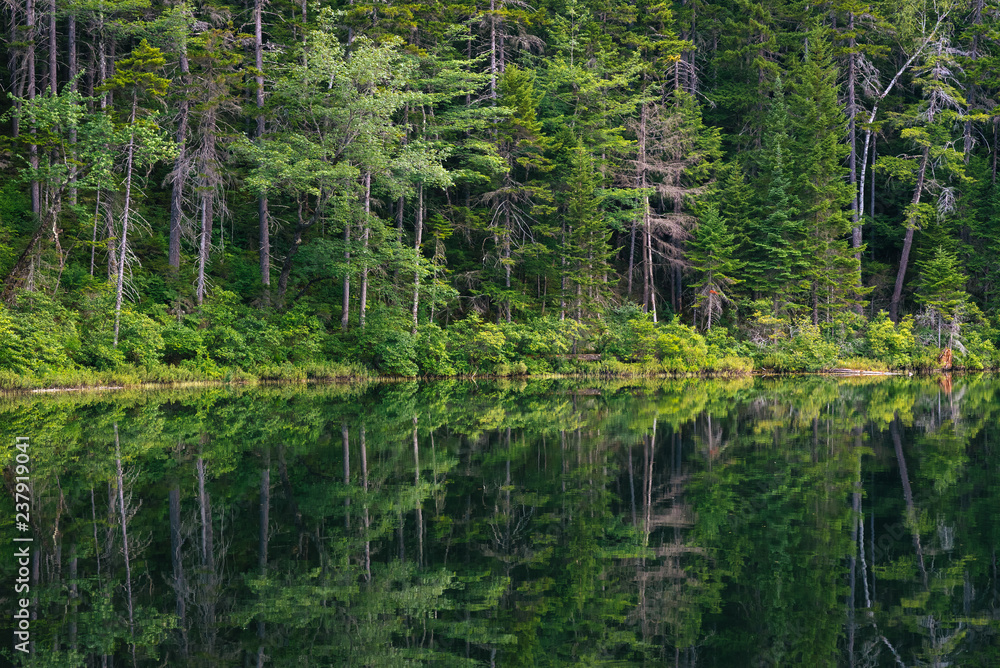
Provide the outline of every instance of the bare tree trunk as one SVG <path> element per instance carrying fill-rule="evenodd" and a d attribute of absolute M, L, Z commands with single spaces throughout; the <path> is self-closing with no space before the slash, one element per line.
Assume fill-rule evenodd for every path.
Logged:
<path fill-rule="evenodd" d="M 563 216 L 560 245 L 561 249 L 561 254 L 560 261 L 561 265 L 560 282 L 560 321 L 565 320 L 567 284 L 566 266 L 567 264 L 566 252 L 567 234 L 567 226 L 565 218 Z"/>
<path fill-rule="evenodd" d="M 71 91 L 77 92 L 78 88 L 77 80 L 78 70 L 76 32 L 76 16 L 71 11 L 68 15 L 67 31 L 68 35 L 68 72 Z M 77 171 L 75 146 L 77 142 L 77 131 L 75 127 L 70 128 L 69 139 L 71 145 L 70 154 L 69 180 L 70 184 L 69 192 L 71 205 L 75 206 L 78 202 L 78 192 L 75 185 Z M 93 268 L 90 273 L 93 275 Z"/>
<path fill-rule="evenodd" d="M 367 253 L 369 245 L 370 227 L 371 193 L 371 172 L 367 171 L 365 175 L 365 186 L 364 213 L 365 217 L 362 235 L 363 251 L 361 274 L 361 282 L 359 300 L 359 327 L 364 330 L 366 322 L 366 316 L 369 270 L 368 265 Z"/>
<path fill-rule="evenodd" d="M 633 291 L 634 259 L 636 242 L 636 231 L 638 226 L 633 220 L 631 226 L 629 251 L 628 268 L 627 291 L 627 296 L 631 299 Z"/>
<path fill-rule="evenodd" d="M 36 96 L 36 80 L 35 47 L 36 29 L 34 0 L 26 0 L 26 46 L 25 61 L 27 72 L 27 97 L 29 101 L 34 100 Z M 40 183 L 32 178 L 30 185 L 31 205 L 33 214 L 37 219 L 41 215 L 40 192 Z M 37 128 L 31 127 L 31 133 L 33 138 L 29 146 L 29 165 L 33 172 L 37 172 L 39 165 L 38 147 L 35 138 Z"/>
<path fill-rule="evenodd" d="M 650 278 L 651 272 L 648 262 L 649 252 L 649 197 L 644 193 L 643 198 L 642 226 L 643 242 L 642 247 L 643 263 L 643 313 L 647 313 L 649 309 L 651 282 Z M 637 168 L 637 180 L 639 188 L 646 189 L 646 125 L 647 105 L 643 104 L 640 110 L 640 123 L 638 137 L 639 142 Z"/>
<path fill-rule="evenodd" d="M 497 96 L 497 40 L 496 17 L 496 0 L 490 0 L 490 6 L 489 10 L 490 14 L 490 92 L 489 96 L 495 107 Z"/>
<path fill-rule="evenodd" d="M 420 288 L 420 253 L 422 241 L 423 223 L 423 190 L 424 186 L 421 182 L 417 187 L 418 198 L 415 219 L 415 249 L 416 253 L 415 262 L 415 272 L 412 311 L 412 329 L 411 334 L 416 335 L 418 324 L 419 292 Z"/>
<path fill-rule="evenodd" d="M 506 321 L 510 324 L 512 316 L 512 306 L 510 297 L 511 279 L 511 238 L 513 234 L 510 212 L 510 205 L 505 207 L 505 226 L 502 244 L 502 255 L 505 274 L 505 282 L 506 296 L 504 308 Z"/>
<path fill-rule="evenodd" d="M 890 317 L 893 322 L 898 322 L 898 317 L 904 279 L 906 273 L 916 225 L 916 221 L 909 217 L 907 221 L 907 226 L 904 238 L 904 242 L 892 298 L 890 304 Z M 919 203 L 924 187 L 926 171 L 929 160 L 929 148 L 924 148 L 913 196 L 911 200 L 911 207 L 915 207 Z"/>
<path fill-rule="evenodd" d="M 187 151 L 189 115 L 188 86 L 190 85 L 189 64 L 187 53 L 187 37 L 183 36 L 179 48 L 180 83 L 183 91 L 179 107 L 178 128 L 176 138 L 178 150 L 173 177 L 171 200 L 168 258 L 168 265 L 175 270 L 180 268 L 181 248 L 182 200 L 184 187 L 189 172 Z"/>
<path fill-rule="evenodd" d="M 849 179 L 852 189 L 851 213 L 852 225 L 852 246 L 855 250 L 855 260 L 861 262 L 862 229 L 860 213 L 864 204 L 860 199 L 857 164 L 857 102 L 856 98 L 857 78 L 857 58 L 855 32 L 855 13 L 848 11 L 849 48 L 847 72 L 847 98 L 849 161 Z M 860 303 L 855 306 L 856 313 L 861 314 L 862 308 Z M 860 282 L 857 287 L 861 287 Z"/>
<path fill-rule="evenodd" d="M 651 223 L 649 213 L 649 207 L 648 196 L 645 199 L 645 228 L 646 242 L 645 246 L 647 254 L 645 262 L 646 266 L 646 290 L 648 294 L 648 312 L 652 313 L 653 323 L 657 322 L 657 318 L 655 288 L 653 278 L 653 257 Z"/>
<path fill-rule="evenodd" d="M 48 13 L 48 60 L 50 95 L 55 96 L 58 94 L 58 69 L 57 58 L 58 50 L 57 41 L 56 0 L 49 0 Z"/>
<path fill-rule="evenodd" d="M 343 291 L 342 304 L 341 327 L 342 331 L 347 331 L 349 323 L 350 283 L 350 275 L 351 271 L 350 260 L 350 223 L 345 221 L 344 234 L 344 240 L 345 248 L 344 252 L 345 264 L 345 272 L 343 280 Z"/>
<path fill-rule="evenodd" d="M 135 125 L 137 106 L 137 94 L 134 91 L 130 119 L 130 137 L 127 150 L 126 169 L 126 185 L 122 227 L 118 258 L 113 346 L 117 347 L 119 335 L 121 306 L 122 308 L 124 275 L 127 253 L 127 238 L 130 216 L 133 167 L 133 162 L 135 150 Z"/>
<path fill-rule="evenodd" d="M 256 140 L 261 141 L 265 131 L 265 121 L 263 112 L 264 102 L 264 86 L 262 49 L 262 8 L 263 0 L 254 0 L 254 54 L 256 71 L 255 78 L 255 90 L 257 113 Z M 261 193 L 258 199 L 259 257 L 261 280 L 266 292 L 270 290 L 270 244 L 268 202 L 267 197 Z"/>
<path fill-rule="evenodd" d="M 199 247 L 198 268 L 196 288 L 196 301 L 199 306 L 203 303 L 207 292 L 207 286 L 206 271 L 210 252 L 213 221 L 212 203 L 209 195 L 203 194 L 200 201 L 201 224 L 199 239 Z"/>

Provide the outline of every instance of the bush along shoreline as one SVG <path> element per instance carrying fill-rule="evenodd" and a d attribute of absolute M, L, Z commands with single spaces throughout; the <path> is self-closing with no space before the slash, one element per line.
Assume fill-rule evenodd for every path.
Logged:
<path fill-rule="evenodd" d="M 363 329 L 341 332 L 300 307 L 283 312 L 262 310 L 241 303 L 235 294 L 221 291 L 196 314 L 178 317 L 161 308 L 146 312 L 126 307 L 122 312 L 119 341 L 114 345 L 110 298 L 98 295 L 69 306 L 40 293 L 21 293 L 11 306 L 0 306 L 0 390 L 70 387 L 168 385 L 212 382 L 317 382 L 406 378 L 542 376 L 559 375 L 597 376 L 734 375 L 831 371 L 920 372 L 940 370 L 942 351 L 953 350 L 952 369 L 980 371 L 1000 368 L 1000 357 L 994 344 L 998 331 L 985 319 L 942 337 L 934 327 L 909 316 L 894 324 L 883 312 L 869 320 L 853 314 L 832 323 L 792 322 L 754 314 L 741 328 L 718 326 L 702 332 L 675 319 L 657 322 L 633 305 L 610 310 L 602 319 L 587 323 L 541 316 L 520 322 L 489 322 L 473 314 L 444 327 L 431 323 L 414 328 L 406 318 L 375 310 Z"/>

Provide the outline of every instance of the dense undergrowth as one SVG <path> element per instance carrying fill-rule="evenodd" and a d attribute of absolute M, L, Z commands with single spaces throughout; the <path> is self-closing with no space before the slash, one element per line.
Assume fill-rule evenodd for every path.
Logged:
<path fill-rule="evenodd" d="M 413 334 L 411 322 L 387 309 L 374 311 L 365 328 L 342 332 L 302 309 L 263 311 L 240 303 L 235 294 L 220 292 L 198 314 L 176 317 L 160 306 L 146 313 L 130 307 L 123 310 L 119 345 L 113 343 L 112 300 L 101 294 L 68 306 L 40 293 L 23 293 L 12 306 L 0 307 L 0 388 L 24 388 L 262 381 L 320 381 L 382 377 L 507 376 L 561 374 L 613 376 L 679 374 L 740 375 L 755 371 L 814 372 L 838 368 L 881 371 L 900 370 L 924 371 L 939 368 L 937 331 L 909 317 L 894 325 L 883 312 L 870 321 L 853 314 L 831 323 L 790 322 L 757 315 L 737 332 L 718 326 L 705 333 L 672 319 L 655 323 L 637 307 L 620 307 L 593 324 L 541 316 L 522 322 L 487 322 L 473 315 L 444 327 L 423 323 Z M 986 319 L 942 340 L 941 346 L 953 345 L 955 369 L 983 370 L 1000 367 L 1000 357 L 994 344 L 998 333 Z"/>

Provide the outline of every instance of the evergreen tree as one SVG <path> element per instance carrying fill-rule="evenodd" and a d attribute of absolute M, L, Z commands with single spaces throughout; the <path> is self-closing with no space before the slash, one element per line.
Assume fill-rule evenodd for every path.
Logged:
<path fill-rule="evenodd" d="M 534 241 L 534 229 L 541 214 L 549 211 L 550 189 L 541 176 L 551 169 L 550 160 L 544 155 L 551 142 L 544 133 L 537 117 L 538 98 L 535 91 L 532 73 L 510 64 L 499 81 L 500 101 L 506 117 L 498 123 L 497 134 L 498 153 L 506 164 L 495 189 L 483 196 L 491 210 L 489 230 L 493 237 L 497 256 L 496 261 L 502 271 L 503 285 L 486 289 L 499 306 L 498 318 L 511 322 L 514 303 L 518 298 L 512 279 L 517 259 L 517 246 L 528 240 Z"/>
<path fill-rule="evenodd" d="M 954 336 L 958 333 L 959 319 L 962 311 L 968 300 L 968 296 L 964 289 L 966 277 L 961 271 L 957 258 L 942 247 L 938 247 L 932 256 L 925 262 L 918 264 L 920 275 L 915 298 L 936 316 L 938 346 L 941 346 L 941 336 L 942 324 L 947 322 L 949 330 L 949 348 L 953 345 Z"/>
<path fill-rule="evenodd" d="M 734 257 L 736 235 L 720 215 L 714 204 L 706 204 L 700 212 L 698 225 L 688 245 L 688 257 L 699 278 L 695 281 L 694 286 L 697 296 L 694 308 L 703 314 L 706 330 L 711 330 L 713 319 L 721 316 L 725 304 L 733 301 L 728 293 L 730 287 L 743 282 L 737 277 L 745 264 Z"/>
<path fill-rule="evenodd" d="M 610 231 L 605 224 L 601 214 L 598 190 L 600 182 L 594 166 L 594 160 L 584 147 L 577 145 L 572 151 L 572 170 L 567 184 L 568 188 L 565 211 L 567 230 L 562 248 L 562 254 L 566 261 L 563 265 L 567 280 L 562 281 L 563 288 L 562 302 L 574 304 L 576 320 L 582 320 L 585 314 L 593 319 L 607 308 L 610 301 L 609 260 L 614 252 L 609 245 Z M 569 284 L 573 286 L 571 294 Z"/>
<path fill-rule="evenodd" d="M 829 46 L 822 32 L 814 29 L 809 36 L 809 50 L 793 71 L 789 112 L 793 137 L 790 142 L 794 180 L 793 188 L 806 234 L 801 240 L 800 254 L 803 260 L 804 278 L 809 284 L 809 299 L 813 324 L 818 324 L 820 304 L 824 305 L 828 322 L 832 311 L 847 309 L 859 302 L 850 287 L 860 285 L 860 264 L 846 238 L 852 226 L 846 209 L 853 198 L 852 187 L 848 181 L 849 169 L 843 163 L 850 149 L 842 141 L 847 129 L 846 119 L 837 97 L 837 71 L 831 60 Z"/>
<path fill-rule="evenodd" d="M 790 176 L 786 172 L 791 169 L 790 153 L 789 120 L 781 78 L 775 84 L 763 144 L 764 173 L 759 182 L 755 212 L 758 218 L 756 229 L 751 234 L 751 248 L 747 258 L 746 272 L 749 284 L 757 298 L 768 298 L 772 301 L 775 315 L 782 311 L 798 311 L 802 308 L 808 283 L 805 274 L 806 260 L 803 256 L 805 231 L 799 215 L 799 203 L 795 196 Z"/>

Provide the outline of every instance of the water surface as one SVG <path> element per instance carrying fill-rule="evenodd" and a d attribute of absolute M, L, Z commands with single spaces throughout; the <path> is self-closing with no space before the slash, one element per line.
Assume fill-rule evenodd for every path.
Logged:
<path fill-rule="evenodd" d="M 1000 526 L 1000 382 L 990 377 L 936 378 L 779 379 L 583 382 L 428 383 L 43 396 L 0 401 L 0 441 L 7 491 L 0 512 L 0 606 L 17 610 L 15 538 L 27 536 L 15 525 L 15 436 L 29 436 L 31 464 L 31 654 L 15 653 L 11 630 L 0 630 L 0 651 L 27 664 L 92 666 L 674 665 L 679 666 L 1000 666 L 997 548 Z"/>

